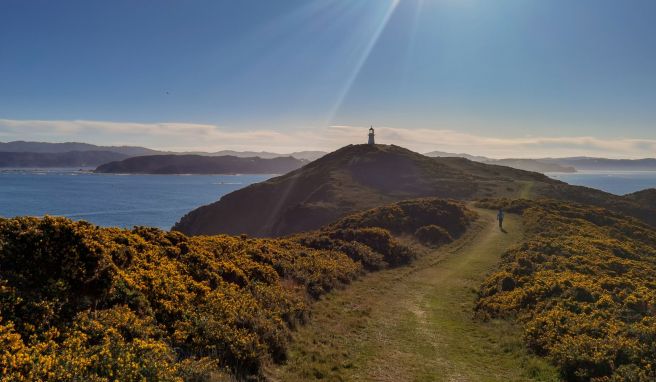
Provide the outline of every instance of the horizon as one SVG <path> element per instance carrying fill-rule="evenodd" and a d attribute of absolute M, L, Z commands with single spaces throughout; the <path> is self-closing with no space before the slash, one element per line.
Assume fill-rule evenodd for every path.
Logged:
<path fill-rule="evenodd" d="M 626 5 L 615 1 L 533 2 L 510 0 L 493 4 L 479 0 L 456 1 L 398 0 L 344 2 L 339 0 L 260 2 L 250 0 L 239 2 L 159 2 L 155 5 L 120 1 L 109 4 L 74 1 L 65 4 L 36 1 L 11 1 L 1 4 L 0 47 L 0 141 L 82 142 L 100 145 L 133 145 L 168 151 L 264 151 L 282 153 L 307 150 L 330 151 L 351 143 L 366 143 L 366 129 L 373 125 L 380 143 L 395 144 L 419 152 L 440 151 L 485 156 L 491 158 L 598 157 L 636 159 L 656 156 L 656 71 L 656 27 L 651 20 L 656 4 L 645 0 Z"/>
<path fill-rule="evenodd" d="M 102 148 L 140 148 L 149 149 L 166 153 L 203 155 L 204 154 L 214 154 L 220 152 L 229 152 L 242 153 L 247 152 L 255 154 L 266 154 L 289 155 L 297 153 L 304 153 L 315 152 L 327 154 L 333 152 L 350 145 L 367 145 L 367 143 L 355 143 L 335 148 L 334 150 L 303 150 L 303 149 L 287 152 L 260 150 L 253 150 L 245 149 L 241 150 L 227 149 L 222 149 L 214 151 L 204 151 L 200 150 L 190 151 L 180 151 L 161 149 L 156 149 L 146 146 L 137 146 L 128 144 L 106 145 L 75 141 L 60 141 L 54 142 L 17 140 L 15 141 L 0 141 L 0 144 L 18 143 L 55 144 L 79 144 L 96 146 Z M 404 146 L 396 145 L 397 146 L 425 155 L 437 152 L 445 154 L 452 154 L 455 156 L 465 155 L 475 157 L 479 157 L 487 159 L 498 160 L 508 159 L 512 160 L 533 159 L 531 160 L 550 159 L 582 158 L 595 159 L 632 160 L 656 159 L 656 156 L 652 157 L 637 157 L 633 158 L 619 157 L 606 157 L 579 155 L 564 157 L 537 157 L 533 156 L 521 157 L 492 157 L 465 152 L 449 152 L 438 150 L 424 151 L 422 152 L 413 150 Z M 377 143 L 375 145 L 393 145 L 395 144 Z M 152 154 L 156 156 L 161 154 Z"/>

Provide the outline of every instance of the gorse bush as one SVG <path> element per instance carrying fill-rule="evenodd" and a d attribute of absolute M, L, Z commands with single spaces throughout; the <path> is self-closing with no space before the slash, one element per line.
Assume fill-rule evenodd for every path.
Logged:
<path fill-rule="evenodd" d="M 482 286 L 477 307 L 478 313 L 484 317 L 513 316 L 523 323 L 526 343 L 535 353 L 547 356 L 559 367 L 564 379 L 570 381 L 656 381 L 655 365 L 656 357 L 656 230 L 633 219 L 603 209 L 580 205 L 544 200 L 539 202 L 519 201 L 484 202 L 493 207 L 503 206 L 510 210 L 522 213 L 529 236 L 526 242 L 505 254 L 499 271 L 491 275 Z"/>
<path fill-rule="evenodd" d="M 477 214 L 466 208 L 462 202 L 433 198 L 423 198 L 399 202 L 391 205 L 376 208 L 351 215 L 329 226 L 331 229 L 377 227 L 385 229 L 395 234 L 405 234 L 412 235 L 418 238 L 417 233 L 425 238 L 432 235 L 435 240 L 428 240 L 439 244 L 451 241 L 455 237 L 460 236 L 475 218 Z M 439 234 L 435 227 L 439 228 Z"/>
<path fill-rule="evenodd" d="M 430 225 L 422 226 L 415 231 L 414 236 L 423 243 L 431 245 L 435 245 L 449 242 L 453 240 L 452 236 L 443 228 L 436 225 L 432 224 Z"/>
<path fill-rule="evenodd" d="M 415 255 L 384 229 L 374 227 L 331 229 L 280 239 L 256 239 L 245 237 L 217 236 L 188 237 L 180 233 L 142 227 L 129 230 L 97 227 L 88 223 L 47 217 L 42 219 L 30 218 L 0 219 L 0 375 L 3 381 L 207 381 L 230 375 L 243 379 L 260 379 L 263 361 L 284 361 L 290 330 L 308 319 L 310 302 L 335 288 L 346 284 L 366 271 L 409 262 Z"/>

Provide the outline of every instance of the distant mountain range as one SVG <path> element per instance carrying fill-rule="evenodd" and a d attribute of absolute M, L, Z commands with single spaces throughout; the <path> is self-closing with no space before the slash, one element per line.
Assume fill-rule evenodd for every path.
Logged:
<path fill-rule="evenodd" d="M 539 162 L 555 164 L 563 166 L 570 166 L 579 170 L 620 171 L 656 171 L 656 159 L 652 158 L 638 159 L 633 160 L 625 159 L 613 159 L 586 157 L 572 157 L 570 158 L 546 158 L 538 159 Z"/>
<path fill-rule="evenodd" d="M 431 157 L 462 157 L 476 162 L 506 166 L 518 169 L 543 173 L 552 172 L 576 172 L 576 168 L 573 166 L 569 166 L 554 162 L 548 162 L 538 159 L 494 159 L 481 156 L 475 156 L 467 154 L 456 154 L 437 151 L 434 151 L 424 154 Z"/>
<path fill-rule="evenodd" d="M 99 146 L 91 144 L 75 142 L 55 143 L 16 141 L 6 143 L 0 142 L 0 167 L 95 167 L 108 162 L 139 156 L 154 155 L 190 155 L 213 156 L 230 156 L 244 158 L 258 157 L 264 159 L 269 159 L 283 157 L 291 157 L 302 160 L 313 161 L 327 154 L 323 151 L 300 151 L 284 154 L 262 151 L 243 151 L 225 150 L 214 152 L 176 152 L 155 150 L 143 147 L 133 146 Z M 459 157 L 482 163 L 500 165 L 528 171 L 532 171 L 544 173 L 553 172 L 570 172 L 590 170 L 609 171 L 656 171 L 656 159 L 652 158 L 631 160 L 584 157 L 548 158 L 525 159 L 521 158 L 496 159 L 462 153 L 457 154 L 439 151 L 433 151 L 423 154 L 432 157 Z M 31 155 L 36 153 L 43 154 L 61 154 L 57 155 Z M 107 153 L 113 153 L 118 155 L 114 156 Z"/>
<path fill-rule="evenodd" d="M 433 157 L 462 157 L 473 161 L 490 164 L 502 165 L 514 168 L 545 173 L 548 172 L 565 172 L 588 171 L 596 170 L 599 171 L 656 171 L 656 158 L 632 159 L 615 159 L 588 157 L 541 158 L 529 159 L 517 158 L 499 159 L 495 159 L 482 156 L 476 156 L 462 153 L 458 154 L 436 151 L 425 153 L 425 155 Z"/>
<path fill-rule="evenodd" d="M 58 153 L 36 152 L 0 152 L 0 167 L 9 168 L 14 168 L 63 167 L 95 167 L 104 163 L 125 159 L 127 155 L 121 153 L 109 151 L 69 151 Z"/>
<path fill-rule="evenodd" d="M 101 173 L 161 174 L 283 174 L 299 168 L 308 162 L 307 161 L 289 157 L 282 157 L 265 159 L 257 157 L 244 158 L 233 156 L 172 155 L 171 155 L 152 155 L 128 158 L 124 160 L 107 163 L 98 167 L 94 172 Z"/>
<path fill-rule="evenodd" d="M 130 146 L 99 146 L 91 144 L 75 142 L 56 143 L 16 141 L 10 142 L 0 142 L 0 152 L 20 152 L 43 153 L 56 153 L 97 151 L 112 152 L 122 154 L 127 157 L 132 156 L 150 155 L 162 152 L 150 149 L 142 147 Z"/>
<path fill-rule="evenodd" d="M 95 167 L 113 161 L 134 157 L 152 155 L 190 155 L 213 156 L 230 156 L 242 158 L 249 158 L 258 157 L 264 159 L 270 159 L 284 157 L 291 157 L 302 160 L 311 161 L 316 160 L 327 153 L 320 151 L 300 151 L 287 154 L 281 154 L 270 152 L 241 151 L 225 150 L 214 152 L 180 152 L 162 151 L 136 146 L 100 146 L 91 144 L 75 142 L 55 143 L 18 141 L 11 142 L 0 142 L 0 167 Z"/>

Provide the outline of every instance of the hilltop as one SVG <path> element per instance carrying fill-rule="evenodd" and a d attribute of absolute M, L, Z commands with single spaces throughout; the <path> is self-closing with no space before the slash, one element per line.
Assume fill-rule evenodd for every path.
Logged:
<path fill-rule="evenodd" d="M 349 145 L 329 154 L 293 172 L 250 186 L 227 195 L 217 202 L 193 211 L 181 219 L 174 229 L 192 235 L 221 233 L 238 234 L 244 233 L 256 236 L 277 236 L 315 229 L 351 212 L 374 207 L 398 200 L 429 196 L 460 199 L 472 199 L 496 195 L 516 195 L 530 183 L 555 184 L 561 183 L 540 174 L 518 170 L 507 167 L 482 164 L 462 158 L 431 158 L 394 145 Z"/>
<path fill-rule="evenodd" d="M 329 154 L 299 169 L 282 176 L 238 190 L 209 205 L 198 208 L 182 218 L 172 229 L 192 235 L 223 233 L 232 234 L 244 233 L 256 236 L 278 236 L 315 229 L 352 212 L 382 205 L 390 202 L 427 196 L 469 200 L 491 197 L 547 197 L 601 206 L 639 218 L 650 224 L 656 224 L 656 210 L 630 199 L 589 188 L 569 185 L 538 173 L 476 162 L 464 158 L 450 157 L 431 158 L 395 145 L 349 145 Z"/>
<path fill-rule="evenodd" d="M 244 158 L 232 156 L 171 155 L 153 155 L 135 157 L 104 164 L 98 167 L 94 172 L 101 173 L 161 174 L 281 174 L 297 169 L 307 162 L 291 157 L 281 157 L 269 159 L 263 159 L 258 157 Z"/>

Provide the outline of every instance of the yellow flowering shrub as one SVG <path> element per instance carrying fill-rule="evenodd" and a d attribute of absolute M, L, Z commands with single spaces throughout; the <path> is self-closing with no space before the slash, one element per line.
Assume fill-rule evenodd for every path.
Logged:
<path fill-rule="evenodd" d="M 498 271 L 489 276 L 481 288 L 476 312 L 483 317 L 515 316 L 524 326 L 524 337 L 529 348 L 538 354 L 548 356 L 560 369 L 564 379 L 570 381 L 656 381 L 656 259 L 656 230 L 636 220 L 599 208 L 549 200 L 533 201 L 486 200 L 481 205 L 495 208 L 504 207 L 509 211 L 521 213 L 529 235 L 526 241 L 506 253 Z"/>
<path fill-rule="evenodd" d="M 388 230 L 370 225 L 359 226 L 352 222 L 346 227 L 335 227 L 287 238 L 271 239 L 225 236 L 188 237 L 180 233 L 144 227 L 132 229 L 101 228 L 85 222 L 76 222 L 63 218 L 41 218 L 0 219 L 0 376 L 3 381 L 208 381 L 231 375 L 237 378 L 260 379 L 263 361 L 284 361 L 291 330 L 308 319 L 311 302 L 334 288 L 345 285 L 366 271 L 406 263 L 415 255 L 394 238 Z M 459 204 L 449 212 L 458 222 L 465 206 Z M 430 224 L 441 224 L 449 219 L 434 212 L 443 220 L 433 219 Z M 432 202 L 433 210 L 443 204 Z"/>

